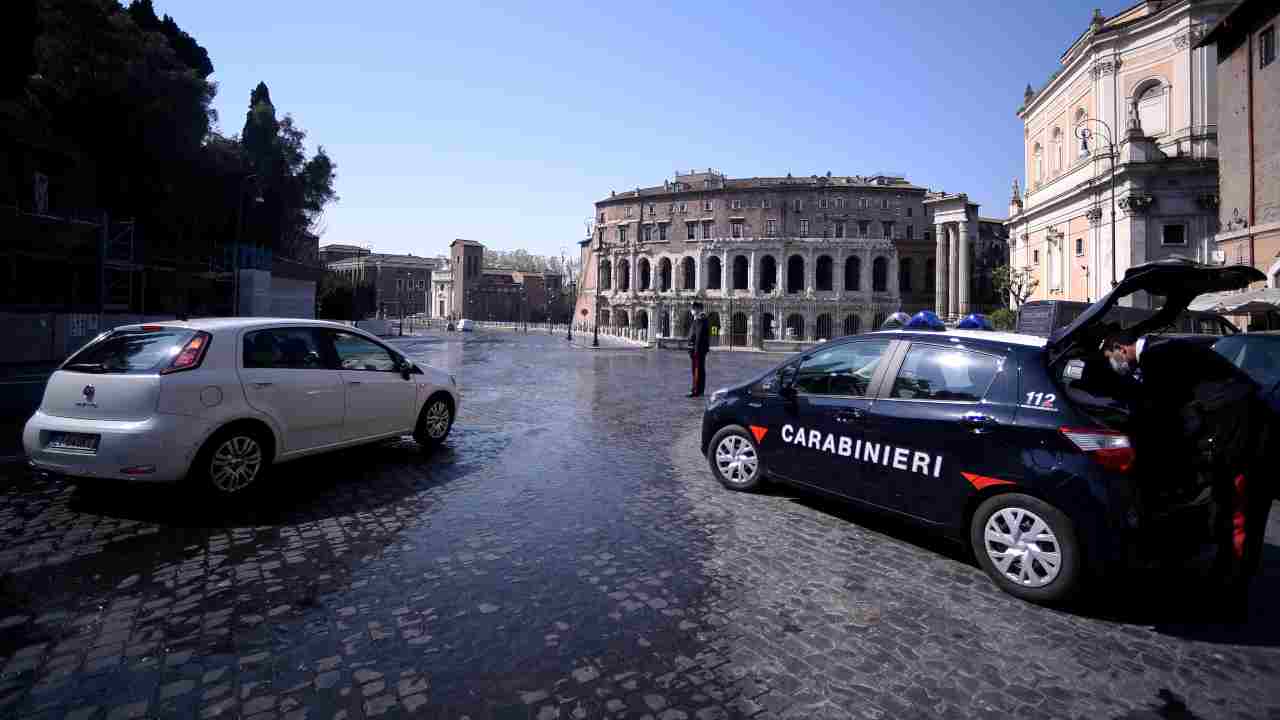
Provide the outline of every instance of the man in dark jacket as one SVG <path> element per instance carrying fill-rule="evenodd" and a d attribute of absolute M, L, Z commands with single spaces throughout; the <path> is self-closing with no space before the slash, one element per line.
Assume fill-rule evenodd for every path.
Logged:
<path fill-rule="evenodd" d="M 1207 492 L 1213 499 L 1213 537 L 1218 548 L 1215 571 L 1230 589 L 1229 601 L 1242 602 L 1261 555 L 1272 494 L 1268 450 L 1275 442 L 1272 417 L 1259 396 L 1257 383 L 1208 346 L 1174 340 L 1155 342 L 1123 332 L 1111 335 L 1102 346 L 1111 368 L 1129 380 L 1127 401 L 1131 407 L 1140 495 L 1148 509 L 1173 506 Z"/>
<path fill-rule="evenodd" d="M 705 390 L 705 364 L 710 345 L 710 333 L 709 322 L 701 303 L 693 303 L 692 308 L 693 316 L 688 340 L 692 369 L 692 387 L 687 397 L 697 397 L 702 396 Z"/>

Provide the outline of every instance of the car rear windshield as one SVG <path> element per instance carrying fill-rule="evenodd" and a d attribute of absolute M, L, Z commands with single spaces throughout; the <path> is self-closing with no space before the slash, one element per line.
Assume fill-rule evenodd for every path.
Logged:
<path fill-rule="evenodd" d="M 116 330 L 83 348 L 69 359 L 60 369 L 72 371 L 99 374 L 143 374 L 156 372 L 168 365 L 194 335 L 193 331 L 181 328 L 167 328 Z"/>

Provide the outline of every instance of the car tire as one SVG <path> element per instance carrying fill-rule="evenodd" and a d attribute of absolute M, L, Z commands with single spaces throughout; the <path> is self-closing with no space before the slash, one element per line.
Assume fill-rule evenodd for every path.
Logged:
<path fill-rule="evenodd" d="M 737 491 L 752 491 L 759 487 L 764 477 L 764 468 L 760 458 L 758 444 L 747 429 L 738 425 L 729 425 L 716 432 L 708 446 L 707 459 L 713 473 L 718 481 L 727 488 Z"/>
<path fill-rule="evenodd" d="M 421 410 L 414 434 L 414 438 L 424 450 L 434 450 L 443 444 L 451 429 L 454 419 L 454 405 L 447 395 L 443 393 L 437 393 L 429 398 Z"/>
<path fill-rule="evenodd" d="M 1063 603 L 1078 592 L 1082 576 L 1082 551 L 1073 523 L 1063 512 L 1039 498 L 1019 493 L 1005 493 L 989 498 L 976 509 L 970 524 L 970 542 L 978 563 L 1000 588 L 1018 598 L 1039 604 L 1054 605 Z"/>
<path fill-rule="evenodd" d="M 206 441 L 197 455 L 190 475 L 204 493 L 215 499 L 230 499 L 244 496 L 261 486 L 263 477 L 271 464 L 272 448 L 268 434 L 250 425 L 234 425 L 218 431 Z"/>

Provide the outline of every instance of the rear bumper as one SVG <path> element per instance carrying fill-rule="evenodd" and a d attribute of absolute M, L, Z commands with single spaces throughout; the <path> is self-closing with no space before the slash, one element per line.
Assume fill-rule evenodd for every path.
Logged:
<path fill-rule="evenodd" d="M 147 482 L 176 482 L 186 475 L 195 451 L 195 443 L 206 434 L 206 424 L 199 418 L 159 414 L 143 421 L 106 421 L 57 417 L 38 412 L 27 423 L 23 432 L 23 447 L 32 467 L 40 471 L 80 478 L 114 479 Z M 97 453 L 51 449 L 47 447 L 51 434 L 56 432 L 88 433 L 100 435 Z M 125 473 L 125 468 L 143 468 L 143 472 Z"/>

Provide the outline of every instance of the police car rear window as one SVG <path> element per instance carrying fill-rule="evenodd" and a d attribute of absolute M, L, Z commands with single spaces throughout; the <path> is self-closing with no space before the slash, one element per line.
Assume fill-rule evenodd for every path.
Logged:
<path fill-rule="evenodd" d="M 977 402 L 983 398 L 999 370 L 999 359 L 993 356 L 954 348 L 924 345 L 913 345 L 906 355 L 890 393 L 891 398 L 921 400 L 968 401 Z"/>

